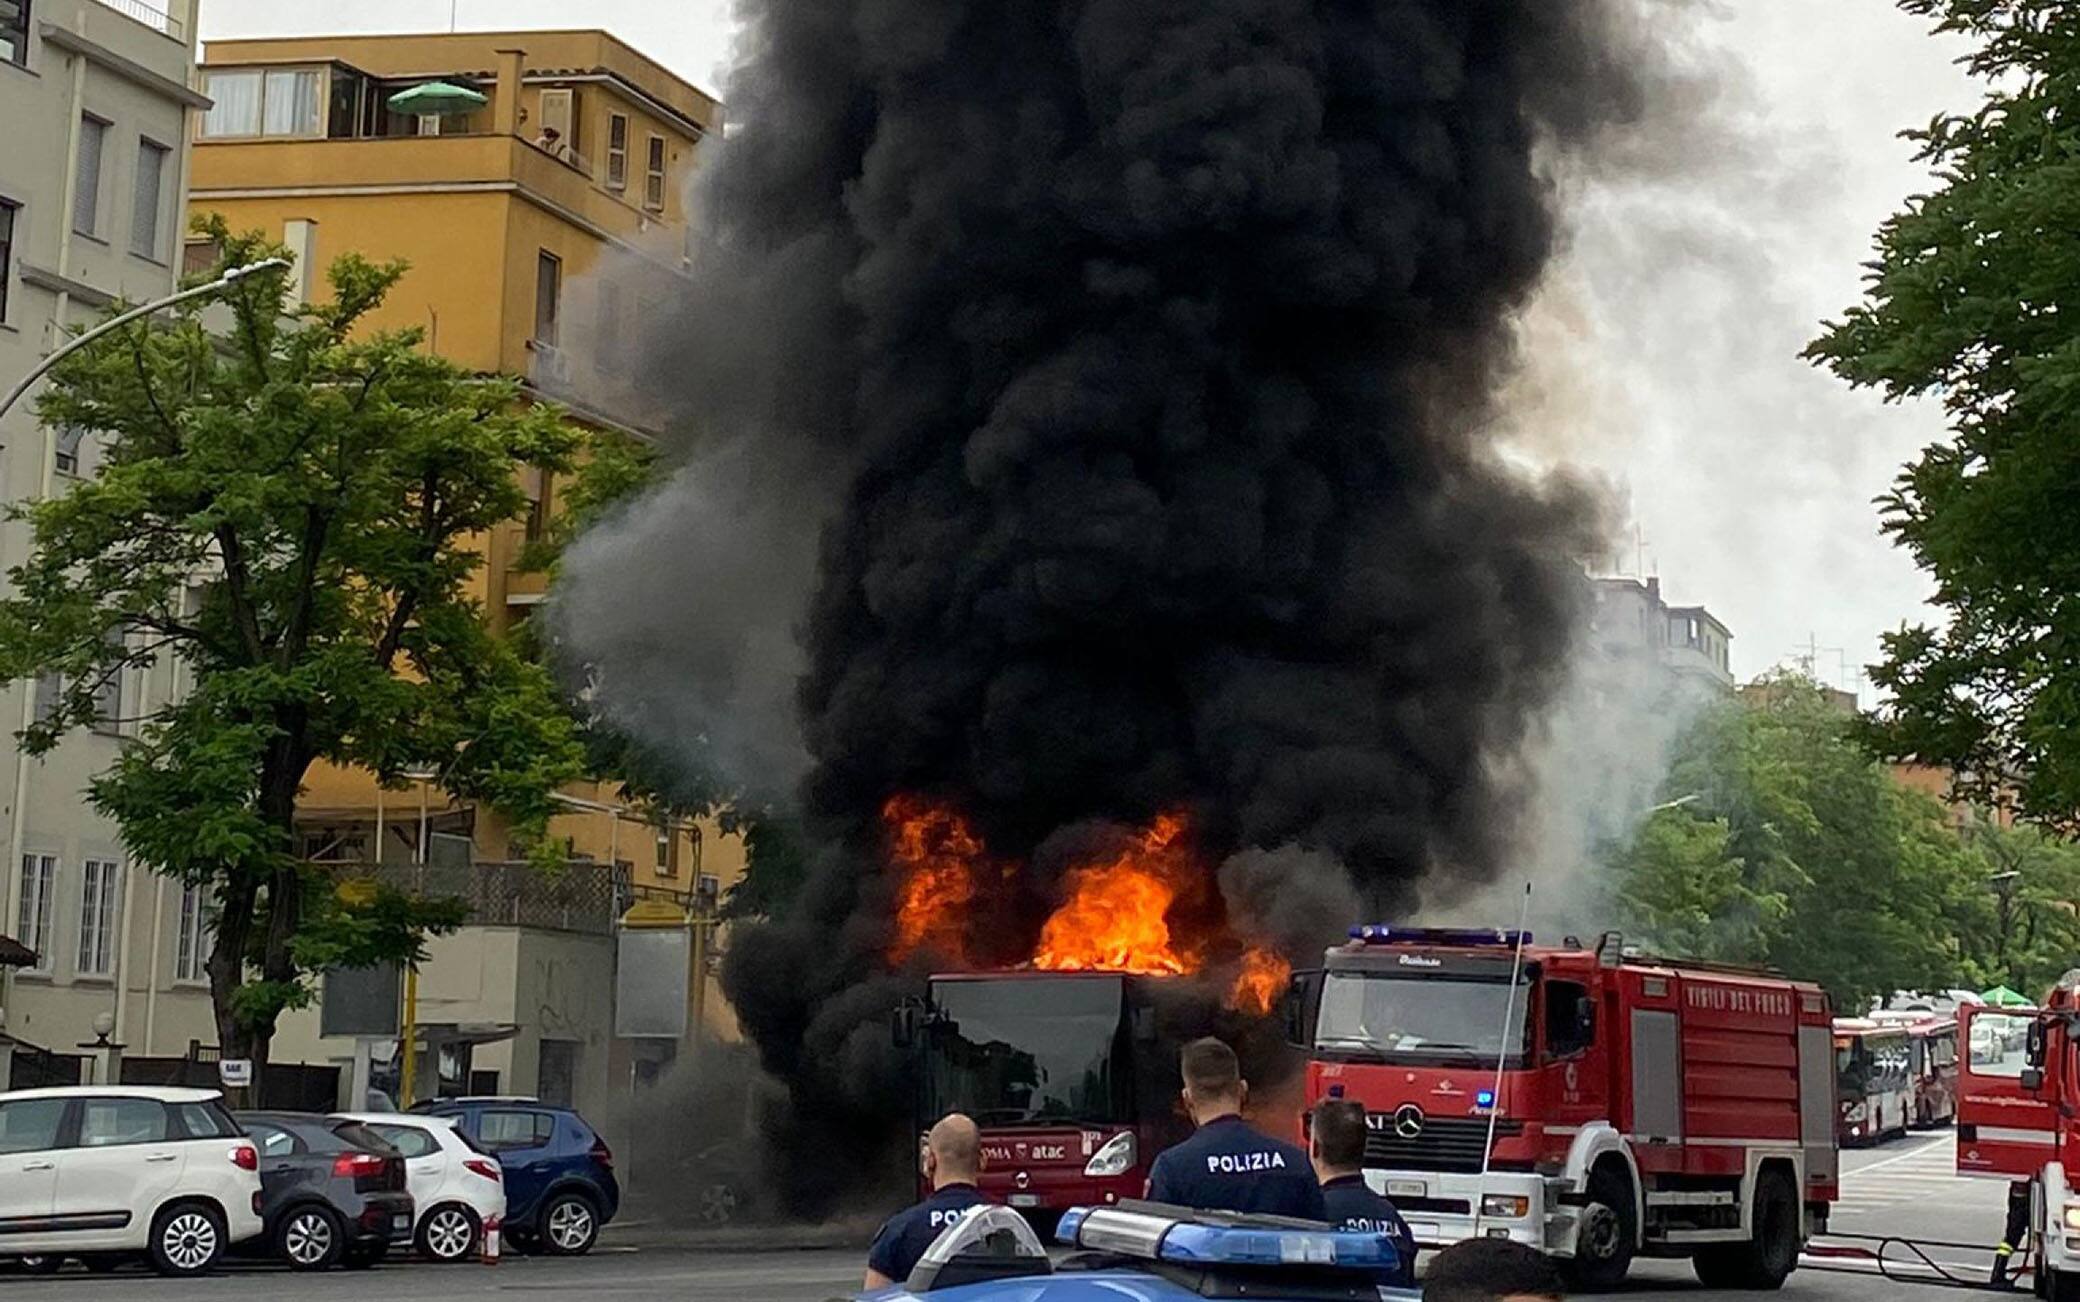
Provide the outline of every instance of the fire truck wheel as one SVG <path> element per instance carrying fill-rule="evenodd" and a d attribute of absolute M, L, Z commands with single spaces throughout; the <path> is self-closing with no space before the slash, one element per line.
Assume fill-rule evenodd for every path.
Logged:
<path fill-rule="evenodd" d="M 2046 1296 L 2056 1302 L 2080 1302 L 2080 1277 L 2070 1273 L 2046 1272 Z"/>
<path fill-rule="evenodd" d="M 1776 1291 L 1796 1267 L 1799 1253 L 1800 1213 L 1795 1192 L 1786 1176 L 1774 1171 L 1765 1174 L 1758 1183 L 1754 1213 L 1755 1234 L 1749 1241 L 1700 1249 L 1694 1260 L 1696 1275 L 1707 1288 Z"/>
<path fill-rule="evenodd" d="M 1593 1172 L 1588 1187 L 1589 1202 L 1584 1208 L 1577 1238 L 1575 1255 L 1568 1266 L 1576 1291 L 1601 1292 L 1617 1288 L 1628 1274 L 1637 1244 L 1637 1216 L 1630 1179 L 1622 1167 L 1604 1166 Z"/>

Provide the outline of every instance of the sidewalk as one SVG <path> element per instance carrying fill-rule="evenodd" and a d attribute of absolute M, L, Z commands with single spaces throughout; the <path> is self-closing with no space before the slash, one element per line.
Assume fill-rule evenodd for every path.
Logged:
<path fill-rule="evenodd" d="M 777 1253 L 845 1250 L 864 1254 L 879 1225 L 879 1219 L 854 1218 L 820 1224 L 743 1224 L 711 1226 L 645 1218 L 614 1221 L 602 1232 L 601 1241 L 606 1246 L 736 1253 Z"/>

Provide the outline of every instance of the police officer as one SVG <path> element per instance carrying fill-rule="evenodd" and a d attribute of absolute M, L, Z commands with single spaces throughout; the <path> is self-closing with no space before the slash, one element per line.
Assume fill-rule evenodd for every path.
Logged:
<path fill-rule="evenodd" d="M 1391 1286 L 1413 1287 L 1417 1249 L 1411 1231 L 1392 1203 L 1368 1186 L 1361 1171 L 1367 1131 L 1364 1106 L 1354 1101 L 1332 1099 L 1318 1104 L 1312 1116 L 1310 1156 L 1321 1185 L 1328 1221 L 1340 1229 L 1383 1234 L 1393 1242 L 1400 1262 L 1396 1272 L 1378 1282 Z"/>
<path fill-rule="evenodd" d="M 982 1161 L 980 1132 L 974 1120 L 956 1112 L 940 1120 L 928 1133 L 922 1158 L 924 1172 L 934 1192 L 921 1203 L 891 1217 L 879 1230 L 870 1250 L 863 1287 L 870 1292 L 905 1280 L 939 1234 L 970 1208 L 988 1202 L 977 1186 Z"/>
<path fill-rule="evenodd" d="M 1248 1093 L 1235 1052 L 1219 1039 L 1205 1038 L 1187 1045 L 1180 1056 L 1184 1106 L 1199 1128 L 1191 1138 L 1160 1154 L 1153 1164 L 1147 1193 L 1152 1200 L 1199 1209 L 1280 1215 L 1321 1221 L 1326 1218 L 1322 1192 L 1304 1151 L 1263 1135 L 1245 1123 L 1240 1115 Z"/>

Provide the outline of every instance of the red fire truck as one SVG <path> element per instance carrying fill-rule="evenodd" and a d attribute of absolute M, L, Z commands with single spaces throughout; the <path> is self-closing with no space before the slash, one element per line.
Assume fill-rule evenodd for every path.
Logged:
<path fill-rule="evenodd" d="M 985 1165 L 980 1184 L 986 1193 L 1043 1221 L 1072 1206 L 1106 1205 L 1141 1196 L 1155 1155 L 1190 1132 L 1176 1105 L 1179 1083 L 1175 1052 L 1159 1045 L 1156 995 L 1162 980 L 1125 974 L 1021 971 L 933 976 L 924 1002 L 897 1011 L 896 1042 L 916 1052 L 916 1116 L 920 1129 L 951 1111 L 965 1112 L 982 1128 Z"/>
<path fill-rule="evenodd" d="M 1568 1261 L 1583 1286 L 1606 1289 L 1624 1278 L 1635 1256 L 1690 1257 L 1707 1285 L 1772 1288 L 1794 1269 L 1806 1237 L 1823 1229 L 1838 1182 L 1830 1005 L 1821 988 L 1771 973 L 1628 954 L 1615 934 L 1592 949 L 1573 941 L 1547 948 L 1515 933 L 1364 926 L 1326 956 L 1324 969 L 1297 977 L 1287 1027 L 1309 1047 L 1306 1105 L 1341 1096 L 1364 1104 L 1372 1130 L 1365 1158 L 1369 1183 L 1393 1200 L 1426 1246 L 1477 1236 L 1509 1237 Z"/>
<path fill-rule="evenodd" d="M 2080 970 L 2063 977 L 2042 1008 L 1967 1007 L 1959 1010 L 1963 1062 L 1959 1088 L 1957 1168 L 1960 1174 L 2031 1184 L 2029 1239 L 2037 1246 L 2037 1295 L 2063 1302 L 2080 1302 L 2080 1160 Z"/>

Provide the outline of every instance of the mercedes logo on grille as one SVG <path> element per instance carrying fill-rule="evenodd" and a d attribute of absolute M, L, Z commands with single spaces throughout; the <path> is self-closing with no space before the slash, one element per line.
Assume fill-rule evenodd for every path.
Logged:
<path fill-rule="evenodd" d="M 1425 1114 L 1421 1108 L 1413 1104 L 1407 1104 L 1398 1109 L 1394 1115 L 1394 1131 L 1402 1139 L 1413 1140 L 1421 1134 L 1425 1123 Z"/>

